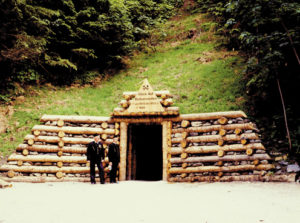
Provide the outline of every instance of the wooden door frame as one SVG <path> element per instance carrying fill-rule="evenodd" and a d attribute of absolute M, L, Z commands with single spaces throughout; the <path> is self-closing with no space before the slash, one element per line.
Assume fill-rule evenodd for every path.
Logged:
<path fill-rule="evenodd" d="M 171 137 L 171 129 L 172 125 L 171 121 L 161 121 L 157 122 L 152 122 L 150 123 L 158 124 L 162 125 L 162 164 L 162 179 L 163 181 L 167 181 L 168 171 L 167 173 L 168 167 L 168 151 L 170 147 Z M 134 121 L 132 122 L 127 122 L 121 121 L 120 124 L 120 161 L 119 176 L 119 180 L 121 181 L 125 181 L 126 179 L 127 152 L 128 138 L 128 126 L 130 123 L 134 123 Z M 149 122 L 146 118 L 143 122 L 143 120 L 138 121 L 141 123 L 149 123 Z"/>

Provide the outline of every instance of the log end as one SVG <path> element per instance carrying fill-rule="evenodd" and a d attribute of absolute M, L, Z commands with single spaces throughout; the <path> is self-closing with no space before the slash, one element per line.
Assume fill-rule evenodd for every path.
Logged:
<path fill-rule="evenodd" d="M 224 150 L 219 150 L 217 153 L 217 154 L 219 157 L 223 157 L 225 154 Z"/>
<path fill-rule="evenodd" d="M 60 118 L 57 122 L 57 126 L 60 127 L 64 126 L 64 121 L 61 119 Z"/>
<path fill-rule="evenodd" d="M 7 173 L 7 175 L 9 178 L 13 178 L 15 176 L 15 172 L 13 170 L 9 170 Z"/>
<path fill-rule="evenodd" d="M 22 153 L 25 157 L 26 156 L 29 154 L 29 151 L 26 149 L 23 149 Z"/>
<path fill-rule="evenodd" d="M 223 125 L 227 124 L 228 120 L 226 117 L 222 117 L 218 119 L 218 122 L 222 125 Z"/>

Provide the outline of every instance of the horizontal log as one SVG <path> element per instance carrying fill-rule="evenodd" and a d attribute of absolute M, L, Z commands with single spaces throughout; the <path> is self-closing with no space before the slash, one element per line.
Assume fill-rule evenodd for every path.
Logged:
<path fill-rule="evenodd" d="M 186 137 L 187 142 L 217 142 L 218 140 L 231 141 L 239 141 L 242 139 L 259 139 L 258 135 L 254 133 L 243 133 L 245 134 L 237 135 L 233 134 L 224 136 L 223 137 L 219 135 L 213 135 L 197 136 Z M 172 138 L 172 143 L 180 143 L 182 140 L 182 138 Z"/>
<path fill-rule="evenodd" d="M 112 129 L 93 128 L 89 127 L 59 127 L 53 126 L 39 125 L 35 125 L 32 129 L 32 131 L 36 131 L 36 130 L 40 131 L 53 132 L 57 132 L 57 133 L 61 131 L 65 133 L 74 134 L 114 134 L 116 130 Z"/>
<path fill-rule="evenodd" d="M 5 188 L 12 187 L 12 184 L 8 183 L 9 182 L 2 179 L 0 179 L 0 188 Z"/>
<path fill-rule="evenodd" d="M 26 144 L 19 144 L 17 148 L 17 151 L 23 151 L 23 150 L 39 152 L 52 153 L 56 153 L 61 150 L 62 151 L 65 153 L 79 153 L 81 154 L 86 153 L 86 147 L 72 146 L 67 146 L 60 148 L 59 146 L 49 145 L 34 145 L 30 146 Z"/>
<path fill-rule="evenodd" d="M 246 181 L 251 182 L 255 181 L 270 182 L 294 182 L 295 180 L 295 174 L 289 174 L 287 175 L 267 175 L 263 176 L 259 175 L 251 175 L 231 176 L 224 176 L 220 177 L 216 176 L 201 176 L 189 177 L 183 178 L 171 177 L 167 180 L 170 182 L 192 182 L 196 181 L 201 182 L 215 182 L 219 181 L 221 182 L 242 181 Z"/>
<path fill-rule="evenodd" d="M 87 161 L 86 157 L 84 156 L 62 156 L 60 157 L 48 155 L 31 155 L 25 156 L 13 154 L 8 157 L 8 161 L 21 161 L 19 160 L 26 162 L 54 162 L 73 163 L 86 163 Z"/>
<path fill-rule="evenodd" d="M 246 145 L 236 144 L 232 145 L 216 146 L 196 146 L 188 147 L 185 149 L 180 148 L 182 147 L 172 147 L 170 153 L 173 155 L 177 155 L 182 153 L 183 152 L 194 154 L 203 153 L 212 153 L 217 152 L 221 149 L 226 152 L 229 151 L 245 151 L 250 148 L 250 149 L 254 149 L 265 150 L 265 147 L 260 143 L 255 143 Z"/>
<path fill-rule="evenodd" d="M 179 113 L 179 107 L 167 107 L 161 112 L 129 112 L 123 108 L 115 108 L 113 113 L 112 116 L 163 116 L 174 115 L 178 115 Z M 115 118 L 112 120 L 116 121 Z"/>
<path fill-rule="evenodd" d="M 245 113 L 242 111 L 228 111 L 226 112 L 222 112 L 204 113 L 184 114 L 179 116 L 179 117 L 173 119 L 173 121 L 180 121 L 184 120 L 197 121 L 205 120 L 218 119 L 222 117 L 231 118 L 238 118 L 240 117 L 245 118 L 247 117 Z"/>
<path fill-rule="evenodd" d="M 66 143 L 73 144 L 87 144 L 94 140 L 90 138 L 83 138 L 67 137 L 61 138 L 54 136 L 38 136 L 36 137 L 32 135 L 26 135 L 24 139 L 26 140 L 33 139 L 34 139 L 35 142 L 42 142 L 53 143 L 57 143 L 62 140 L 66 145 Z M 112 139 L 108 139 L 102 142 L 105 144 L 109 144 L 112 143 Z"/>
<path fill-rule="evenodd" d="M 170 161 L 172 164 L 179 163 L 189 163 L 208 162 L 228 161 L 245 161 L 264 160 L 269 160 L 272 158 L 267 154 L 254 154 L 253 156 L 243 155 L 226 155 L 222 157 L 216 156 L 207 156 L 193 157 L 189 157 L 185 159 L 182 159 L 178 157 L 174 158 L 171 158 Z"/>
<path fill-rule="evenodd" d="M 8 182 L 19 182 L 36 183 L 55 182 L 85 182 L 90 183 L 90 177 L 69 177 L 67 176 L 60 179 L 59 179 L 56 177 L 48 177 L 39 176 L 41 177 L 23 176 L 17 176 L 13 178 L 3 177 L 4 180 Z M 95 180 L 98 182 L 101 180 L 97 177 Z"/>
<path fill-rule="evenodd" d="M 36 173 L 54 173 L 58 172 L 71 173 L 89 173 L 89 167 L 65 167 L 59 168 L 55 166 L 20 166 L 8 165 L 4 165 L 0 167 L 0 171 L 9 171 L 11 170 L 15 172 L 19 172 Z"/>
<path fill-rule="evenodd" d="M 254 165 L 248 165 L 230 166 L 226 167 L 222 166 L 223 167 L 213 166 L 189 167 L 184 169 L 180 167 L 174 167 L 169 169 L 169 173 L 173 174 L 190 173 L 212 172 L 233 172 L 240 171 L 259 170 L 267 170 L 274 169 L 274 165 L 270 164 L 261 164 L 256 166 Z"/>
<path fill-rule="evenodd" d="M 40 120 L 41 122 L 54 121 L 63 120 L 64 122 L 81 123 L 98 123 L 107 122 L 111 123 L 113 122 L 110 117 L 92 116 L 83 116 L 65 115 L 43 115 Z"/>
<path fill-rule="evenodd" d="M 175 133 L 190 132 L 204 132 L 219 131 L 220 129 L 229 130 L 241 129 L 248 130 L 256 130 L 254 127 L 253 123 L 246 123 L 244 124 L 237 124 L 219 125 L 204 126 L 198 127 L 192 127 L 184 128 L 172 129 L 172 133 L 175 134 Z"/>

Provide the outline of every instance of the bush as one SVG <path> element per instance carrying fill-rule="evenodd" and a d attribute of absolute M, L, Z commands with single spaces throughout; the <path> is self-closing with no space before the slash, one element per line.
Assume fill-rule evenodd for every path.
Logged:
<path fill-rule="evenodd" d="M 300 135 L 299 126 L 300 118 L 299 120 L 300 107 L 294 95 L 298 95 L 298 88 L 300 79 L 299 70 L 300 63 L 299 60 L 300 38 L 300 30 L 299 26 L 300 18 L 300 2 L 293 0 L 275 0 L 271 1 L 261 0 L 225 0 L 227 1 L 215 0 L 211 1 L 205 0 L 197 0 L 198 5 L 201 10 L 210 13 L 219 24 L 219 34 L 224 36 L 225 43 L 229 49 L 239 49 L 246 53 L 247 65 L 245 72 L 245 89 L 248 95 L 248 101 L 249 111 L 252 116 L 256 117 L 262 128 L 266 129 L 264 136 L 274 145 L 279 143 L 273 141 L 273 139 L 286 139 L 286 131 L 284 118 L 282 108 L 283 108 L 279 90 L 281 90 L 284 97 L 285 105 L 292 141 L 292 151 L 300 153 L 300 146 L 299 141 Z M 289 147 L 287 143 L 284 145 L 280 145 L 281 149 Z"/>
<path fill-rule="evenodd" d="M 30 84 L 34 81 L 45 82 L 50 82 L 54 84 L 69 84 L 78 79 L 82 79 L 88 71 L 97 69 L 101 72 L 111 67 L 118 68 L 122 67 L 122 57 L 129 55 L 133 50 L 137 48 L 141 39 L 148 36 L 149 28 L 163 21 L 171 16 L 175 6 L 179 6 L 182 1 L 176 0 L 96 0 L 63 0 L 53 1 L 31 0 L 24 1 L 8 0 L 1 0 L 0 5 L 0 38 L 1 42 L 0 49 L 0 94 L 5 95 L 12 86 L 11 82 L 17 82 L 23 85 Z"/>

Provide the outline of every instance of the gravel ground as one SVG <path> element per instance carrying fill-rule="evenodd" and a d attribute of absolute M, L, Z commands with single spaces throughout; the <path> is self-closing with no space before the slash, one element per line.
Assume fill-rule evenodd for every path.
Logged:
<path fill-rule="evenodd" d="M 40 184 L 26 183 L 14 183 L 12 188 L 0 189 L 0 223 L 51 223 L 82 222 L 86 223 L 93 222 L 124 222 L 134 223 L 138 222 L 149 223 L 163 222 L 182 223 L 186 222 L 209 223 L 217 222 L 230 223 L 262 222 L 267 223 L 295 223 L 300 222 L 300 185 L 292 183 L 243 183 L 239 182 L 231 183 L 196 183 L 192 184 L 184 183 L 173 184 L 164 182 L 125 181 L 117 184 L 93 185 L 86 183 L 44 183 Z"/>

